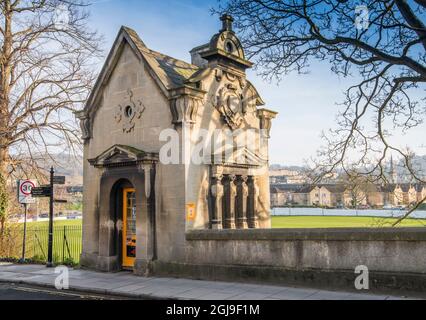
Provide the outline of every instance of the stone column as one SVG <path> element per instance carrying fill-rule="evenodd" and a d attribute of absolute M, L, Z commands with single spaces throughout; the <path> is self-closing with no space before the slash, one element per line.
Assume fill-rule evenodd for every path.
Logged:
<path fill-rule="evenodd" d="M 247 203 L 248 191 L 248 187 L 246 183 L 248 177 L 244 176 L 238 175 L 236 180 L 237 182 L 237 191 L 236 204 L 237 202 L 236 211 L 236 218 L 237 228 L 242 229 L 246 229 L 248 228 L 247 221 Z"/>
<path fill-rule="evenodd" d="M 146 208 L 147 214 L 147 235 L 148 239 L 147 239 L 146 243 L 139 243 L 144 238 L 137 235 L 137 248 L 144 248 L 147 256 L 146 257 L 148 261 L 154 261 L 157 257 L 157 239 L 156 228 L 155 205 L 155 190 L 153 190 L 153 183 L 155 183 L 155 164 L 143 164 L 144 180 L 145 184 L 144 189 L 146 198 L 143 198 L 142 208 Z M 141 251 L 137 250 L 137 257 L 140 252 Z M 137 225 L 140 224 L 137 220 Z"/>
<path fill-rule="evenodd" d="M 212 212 L 210 224 L 212 229 L 222 229 L 222 212 L 223 207 L 222 200 L 224 193 L 224 189 L 222 183 L 222 174 L 217 174 L 212 176 L 211 192 L 212 198 Z"/>
<path fill-rule="evenodd" d="M 235 216 L 235 205 L 237 190 L 235 183 L 234 184 L 235 176 L 233 175 L 226 175 L 224 181 L 224 192 L 225 196 L 224 201 L 224 228 L 231 229 L 236 229 Z"/>
<path fill-rule="evenodd" d="M 256 179 L 252 176 L 248 176 L 247 184 L 248 186 L 249 191 L 248 200 L 247 210 L 248 226 L 250 228 L 258 228 L 259 226 L 257 214 L 258 205 L 259 191 L 259 187 L 257 186 Z"/>

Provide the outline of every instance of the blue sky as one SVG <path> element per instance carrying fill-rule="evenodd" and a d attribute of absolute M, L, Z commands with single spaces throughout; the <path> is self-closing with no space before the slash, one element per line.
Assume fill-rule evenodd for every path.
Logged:
<path fill-rule="evenodd" d="M 267 103 L 265 107 L 279 112 L 277 119 L 273 123 L 270 148 L 271 163 L 279 163 L 285 165 L 302 165 L 305 159 L 315 155 L 317 149 L 322 142 L 320 135 L 322 131 L 335 126 L 335 116 L 338 110 L 336 103 L 343 101 L 343 92 L 349 84 L 354 82 L 349 79 L 340 79 L 330 71 L 328 63 L 313 63 L 310 69 L 310 74 L 300 75 L 295 74 L 284 77 L 279 84 L 275 82 L 269 83 L 257 76 L 255 71 L 248 71 L 248 77 L 257 88 L 263 99 Z M 125 25 L 135 29 L 148 47 L 185 61 L 190 61 L 189 50 L 198 45 L 208 42 L 213 34 L 217 32 L 221 26 L 217 16 L 212 16 L 210 8 L 218 5 L 218 1 L 166 0 L 151 1 L 141 0 L 95 0 L 91 10 L 91 25 L 105 36 L 105 49 L 108 51 L 121 25 Z M 408 136 L 395 138 L 402 145 L 408 144 L 421 155 L 426 151 L 419 141 L 418 136 L 424 137 L 425 125 L 412 131 Z M 418 141 L 413 144 L 409 141 Z"/>

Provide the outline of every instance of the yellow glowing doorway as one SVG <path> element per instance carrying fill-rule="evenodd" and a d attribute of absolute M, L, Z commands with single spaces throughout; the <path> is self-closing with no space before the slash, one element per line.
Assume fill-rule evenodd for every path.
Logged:
<path fill-rule="evenodd" d="M 135 193 L 135 189 L 127 188 L 123 190 L 123 221 L 122 244 L 122 264 L 123 268 L 133 268 L 136 256 L 136 208 Z"/>

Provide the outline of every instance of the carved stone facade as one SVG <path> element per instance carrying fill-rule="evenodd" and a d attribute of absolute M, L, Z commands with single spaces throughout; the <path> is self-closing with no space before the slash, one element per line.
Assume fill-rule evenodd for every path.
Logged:
<path fill-rule="evenodd" d="M 85 266 L 110 271 L 122 268 L 121 259 L 127 252 L 118 244 L 123 242 L 125 222 L 123 192 L 132 192 L 135 234 L 127 240 L 137 245 L 133 267 L 137 273 L 147 274 L 154 260 L 185 262 L 186 251 L 191 250 L 185 239 L 185 232 L 196 229 L 249 229 L 270 227 L 268 161 L 268 146 L 271 122 L 277 113 L 261 108 L 265 104 L 257 91 L 246 77 L 246 69 L 253 65 L 245 57 L 243 48 L 232 28 L 232 18 L 226 15 L 221 18 L 222 28 L 209 42 L 191 50 L 192 64 L 180 61 L 149 49 L 132 29 L 122 27 L 97 82 L 83 110 L 75 114 L 80 121 L 84 143 L 84 178 L 83 251 L 81 262 Z M 203 159 L 212 160 L 196 164 L 185 156 L 196 153 L 201 132 L 213 136 L 216 131 L 231 132 L 231 147 L 221 150 L 218 158 L 207 152 Z M 178 156 L 179 163 L 161 163 L 162 148 L 169 142 L 159 138 L 164 131 L 172 131 L 179 140 Z M 248 138 L 250 132 L 254 132 L 253 140 Z M 246 143 L 239 145 L 241 139 Z"/>
<path fill-rule="evenodd" d="M 127 96 L 123 103 L 118 105 L 117 110 L 114 117 L 117 123 L 121 123 L 123 132 L 128 133 L 134 129 L 136 121 L 141 118 L 143 112 L 144 112 L 145 108 L 140 100 L 134 101 L 132 89 L 127 91 Z"/>
<path fill-rule="evenodd" d="M 84 111 L 76 112 L 76 116 L 77 118 L 80 122 L 81 133 L 82 133 L 81 139 L 84 141 L 85 141 L 91 138 L 91 133 L 92 135 L 91 128 L 90 118 L 87 113 L 87 112 Z"/>
<path fill-rule="evenodd" d="M 201 90 L 199 91 L 193 88 L 188 87 L 184 87 L 179 89 L 172 92 L 173 95 L 170 101 L 170 108 L 173 119 L 172 122 L 177 125 L 184 123 L 195 123 L 197 116 L 198 107 L 202 104 L 202 98 L 204 94 Z"/>
<path fill-rule="evenodd" d="M 270 110 L 264 109 L 259 109 L 258 112 L 258 116 L 260 120 L 260 128 L 261 130 L 265 130 L 266 136 L 268 138 L 270 138 L 270 132 L 272 124 L 272 119 L 274 119 L 276 115 L 276 112 Z"/>
<path fill-rule="evenodd" d="M 243 120 L 242 113 L 242 103 L 241 94 L 238 94 L 236 87 L 230 83 L 229 83 L 223 87 L 219 90 L 218 95 L 215 102 L 215 107 L 220 113 L 223 119 L 232 130 L 238 129 L 240 127 Z"/>

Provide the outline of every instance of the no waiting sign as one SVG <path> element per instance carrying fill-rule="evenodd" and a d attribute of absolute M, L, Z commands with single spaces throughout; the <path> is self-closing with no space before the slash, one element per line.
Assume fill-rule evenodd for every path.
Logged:
<path fill-rule="evenodd" d="M 24 204 L 28 204 L 35 203 L 35 199 L 31 195 L 31 190 L 36 186 L 36 182 L 32 180 L 19 180 L 18 183 L 18 197 L 19 203 Z"/>

